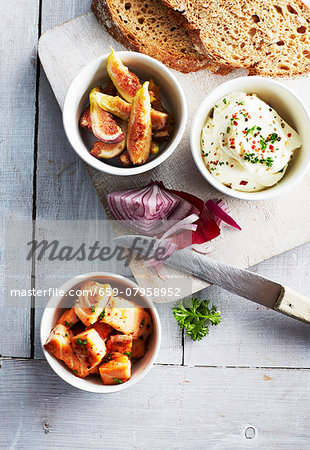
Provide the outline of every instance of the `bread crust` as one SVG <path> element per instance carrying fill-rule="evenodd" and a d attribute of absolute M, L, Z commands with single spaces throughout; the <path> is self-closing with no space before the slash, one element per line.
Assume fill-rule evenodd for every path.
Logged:
<path fill-rule="evenodd" d="M 193 55 L 186 53 L 179 53 L 176 51 L 173 53 L 159 43 L 156 47 L 140 36 L 138 32 L 133 34 L 129 27 L 126 26 L 113 11 L 112 0 L 93 0 L 91 7 L 101 25 L 105 27 L 110 34 L 114 38 L 123 45 L 132 50 L 147 54 L 159 60 L 169 67 L 184 73 L 193 72 L 208 68 L 216 73 L 221 73 L 220 67 L 207 55 L 200 52 L 196 52 L 193 46 Z"/>

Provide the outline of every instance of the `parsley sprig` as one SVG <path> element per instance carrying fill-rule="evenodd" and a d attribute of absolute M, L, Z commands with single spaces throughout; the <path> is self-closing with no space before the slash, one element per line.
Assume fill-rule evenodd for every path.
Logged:
<path fill-rule="evenodd" d="M 175 305 L 172 309 L 173 314 L 178 323 L 181 328 L 186 330 L 186 334 L 194 341 L 203 339 L 209 332 L 208 324 L 217 325 L 222 321 L 220 311 L 217 311 L 217 307 L 213 303 L 210 307 L 210 300 L 199 301 L 197 298 L 192 298 L 189 302 L 185 304 L 181 302 Z"/>

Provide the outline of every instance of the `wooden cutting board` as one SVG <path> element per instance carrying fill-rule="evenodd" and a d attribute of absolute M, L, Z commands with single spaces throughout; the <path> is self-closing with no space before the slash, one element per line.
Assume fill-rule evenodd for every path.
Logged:
<path fill-rule="evenodd" d="M 214 241 L 210 256 L 227 263 L 241 267 L 249 267 L 264 260 L 302 244 L 310 240 L 310 171 L 289 193 L 272 200 L 260 202 L 247 202 L 223 196 L 206 183 L 196 168 L 191 156 L 189 139 L 191 120 L 203 97 L 216 86 L 229 79 L 244 75 L 242 71 L 236 71 L 228 76 L 222 77 L 205 70 L 199 72 L 185 75 L 174 71 L 184 90 L 188 102 L 189 120 L 183 139 L 178 148 L 170 158 L 155 170 L 133 177 L 117 177 L 103 174 L 88 166 L 90 176 L 100 199 L 106 209 L 105 198 L 107 193 L 115 190 L 146 185 L 151 179 L 162 180 L 167 187 L 187 191 L 205 199 L 221 197 L 227 204 L 233 216 L 242 228 L 241 233 L 227 227 L 219 238 Z M 115 50 L 124 50 L 123 46 L 116 42 L 98 23 L 93 13 L 89 13 L 49 30 L 41 37 L 39 44 L 39 54 L 41 62 L 60 106 L 62 109 L 66 92 L 72 80 L 82 67 L 94 58 L 109 52 L 112 45 Z M 178 280 L 184 280 L 184 274 L 166 266 L 166 279 L 159 279 L 153 271 L 145 269 L 142 263 L 131 263 L 131 269 L 141 287 L 165 287 L 172 284 L 178 284 Z M 310 98 L 309 79 L 304 78 L 296 80 L 286 80 L 282 82 L 301 96 L 310 110 Z M 181 295 L 189 295 L 209 285 L 193 277 L 186 276 L 186 281 Z M 160 301 L 172 300 L 164 297 Z M 68 143 L 68 151 L 72 151 Z"/>

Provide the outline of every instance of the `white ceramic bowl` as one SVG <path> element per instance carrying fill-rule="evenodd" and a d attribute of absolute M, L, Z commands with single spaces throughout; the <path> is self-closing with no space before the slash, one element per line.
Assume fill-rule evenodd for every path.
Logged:
<path fill-rule="evenodd" d="M 123 51 L 117 53 L 128 68 L 140 77 L 141 81 L 152 79 L 159 86 L 164 104 L 169 112 L 173 115 L 175 123 L 173 134 L 157 155 L 151 155 L 144 165 L 127 168 L 123 167 L 117 158 L 103 160 L 99 160 L 89 154 L 92 144 L 92 133 L 79 127 L 79 120 L 82 113 L 89 103 L 89 94 L 92 88 L 99 85 L 105 85 L 109 80 L 106 65 L 108 54 L 102 56 L 92 61 L 82 69 L 73 81 L 68 90 L 65 100 L 63 111 L 63 123 L 68 140 L 75 151 L 86 163 L 103 172 L 115 175 L 136 175 L 152 169 L 159 165 L 169 157 L 177 147 L 183 135 L 187 121 L 187 105 L 183 91 L 178 81 L 171 71 L 158 61 L 148 56 L 135 52 Z"/>
<path fill-rule="evenodd" d="M 271 79 L 260 77 L 241 77 L 224 83 L 216 88 L 208 94 L 200 106 L 193 120 L 191 131 L 191 149 L 194 160 L 201 174 L 211 185 L 224 194 L 240 199 L 247 200 L 265 200 L 281 194 L 291 188 L 303 177 L 309 166 L 310 162 L 310 143 L 309 139 L 310 127 L 310 123 L 309 114 L 302 102 L 294 93 L 283 84 Z M 270 104 L 279 114 L 283 119 L 289 123 L 300 135 L 302 142 L 302 148 L 296 151 L 293 158 L 290 162 L 283 178 L 275 185 L 261 191 L 248 193 L 236 191 L 228 188 L 218 181 L 211 174 L 204 163 L 201 152 L 201 133 L 210 112 L 219 99 L 232 92 L 238 92 L 255 93 L 263 100 Z"/>
<path fill-rule="evenodd" d="M 62 295 L 55 295 L 50 299 L 45 308 L 41 321 L 40 335 L 43 352 L 47 361 L 56 374 L 69 384 L 79 389 L 90 392 L 99 393 L 112 393 L 126 389 L 132 386 L 141 380 L 148 373 L 157 357 L 161 342 L 161 329 L 160 320 L 156 309 L 152 301 L 145 296 L 141 296 L 140 300 L 149 311 L 152 316 L 154 328 L 152 333 L 147 342 L 147 350 L 144 357 L 133 363 L 132 370 L 132 376 L 130 380 L 122 384 L 114 385 L 104 385 L 99 376 L 91 375 L 83 379 L 76 377 L 70 369 L 66 365 L 44 349 L 44 345 L 50 332 L 63 310 L 73 305 L 75 297 L 71 296 L 72 304 L 68 298 Z M 111 273 L 101 272 L 93 272 L 76 276 L 65 283 L 58 289 L 58 292 L 68 292 L 72 289 L 78 289 L 83 281 L 90 280 L 96 280 L 102 282 L 111 284 L 112 287 L 117 287 L 125 292 L 126 288 L 131 289 L 133 294 L 138 285 L 125 277 Z M 126 293 L 129 295 L 119 295 L 125 298 L 129 298 L 130 291 Z M 136 298 L 132 295 L 132 299 Z"/>

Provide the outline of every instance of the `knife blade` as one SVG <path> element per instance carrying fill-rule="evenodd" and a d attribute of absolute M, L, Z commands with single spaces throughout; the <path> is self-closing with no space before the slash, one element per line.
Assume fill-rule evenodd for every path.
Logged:
<path fill-rule="evenodd" d="M 230 292 L 250 300 L 266 307 L 307 323 L 310 323 L 310 299 L 296 292 L 289 288 L 248 270 L 234 267 L 193 251 L 187 248 L 174 251 L 163 263 L 189 273 L 208 282 L 219 286 Z M 146 257 L 150 257 L 156 246 L 160 245 L 160 240 L 145 236 L 133 235 L 127 235 L 114 238 L 115 243 L 121 246 Z"/>

